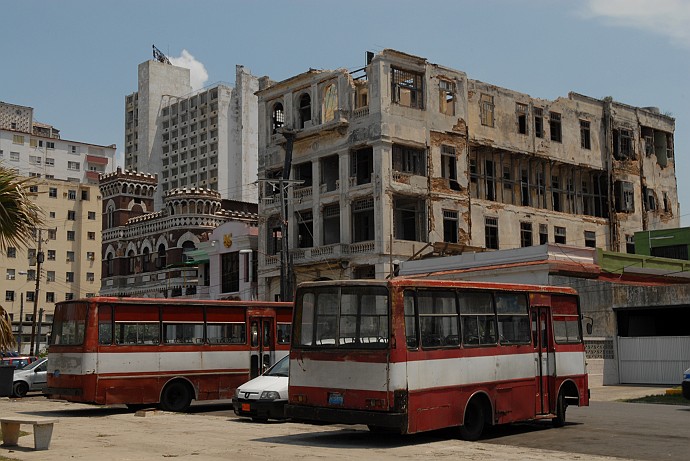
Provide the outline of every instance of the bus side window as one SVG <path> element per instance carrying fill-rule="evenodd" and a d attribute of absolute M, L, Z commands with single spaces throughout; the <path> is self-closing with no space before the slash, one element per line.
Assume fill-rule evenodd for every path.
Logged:
<path fill-rule="evenodd" d="M 112 306 L 108 306 L 100 305 L 98 308 L 99 323 L 98 334 L 98 340 L 100 345 L 111 345 L 113 338 L 112 311 Z"/>
<path fill-rule="evenodd" d="M 258 323 L 254 320 L 251 324 L 251 346 L 254 347 L 258 347 Z"/>
<path fill-rule="evenodd" d="M 414 293 L 411 291 L 405 291 L 404 296 L 405 331 L 406 336 L 407 348 L 414 349 L 418 348 L 418 337 L 417 332 L 418 328 L 415 314 L 414 301 Z"/>

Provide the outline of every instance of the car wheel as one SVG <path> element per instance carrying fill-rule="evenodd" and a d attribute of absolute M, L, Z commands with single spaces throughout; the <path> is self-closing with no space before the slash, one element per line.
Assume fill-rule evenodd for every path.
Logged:
<path fill-rule="evenodd" d="M 460 428 L 460 435 L 463 440 L 474 441 L 479 439 L 483 430 L 485 423 L 485 418 L 483 406 L 479 398 L 474 398 L 469 401 L 466 409 L 463 424 Z"/>
<path fill-rule="evenodd" d="M 180 381 L 176 381 L 166 386 L 162 395 L 160 405 L 163 410 L 174 412 L 185 412 L 189 407 L 192 400 L 192 395 L 188 386 L 184 383 Z"/>
<path fill-rule="evenodd" d="M 25 397 L 27 394 L 29 390 L 29 386 L 26 382 L 22 381 L 18 381 L 13 384 L 13 392 L 16 397 Z"/>

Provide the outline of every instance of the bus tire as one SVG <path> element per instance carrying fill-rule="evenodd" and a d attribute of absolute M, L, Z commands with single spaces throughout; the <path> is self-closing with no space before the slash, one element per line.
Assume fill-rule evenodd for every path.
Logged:
<path fill-rule="evenodd" d="M 460 435 L 463 440 L 472 441 L 478 440 L 482 434 L 485 423 L 485 417 L 483 405 L 479 398 L 473 398 L 468 402 L 465 413 L 463 424 L 460 428 Z"/>
<path fill-rule="evenodd" d="M 567 404 L 565 400 L 565 395 L 562 389 L 559 393 L 556 404 L 556 409 L 555 416 L 552 420 L 553 427 L 559 428 L 564 426 L 566 421 L 566 414 Z"/>
<path fill-rule="evenodd" d="M 181 381 L 175 381 L 168 384 L 164 389 L 162 393 L 160 404 L 161 409 L 165 411 L 178 412 L 183 412 L 187 410 L 191 404 L 192 398 L 192 394 L 188 385 Z"/>

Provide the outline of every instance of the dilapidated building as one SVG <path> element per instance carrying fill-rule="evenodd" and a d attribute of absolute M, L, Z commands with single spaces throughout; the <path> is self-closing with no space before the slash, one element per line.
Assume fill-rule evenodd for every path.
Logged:
<path fill-rule="evenodd" d="M 281 291 L 281 274 L 297 282 L 322 278 L 384 277 L 392 273 L 395 261 L 431 255 L 514 248 L 550 243 L 599 248 L 614 251 L 633 250 L 635 231 L 679 227 L 679 215 L 673 145 L 674 119 L 653 108 L 640 108 L 572 93 L 553 102 L 467 78 L 466 74 L 396 50 L 367 55 L 367 66 L 358 70 L 311 70 L 278 83 L 262 80 L 259 92 L 260 264 L 261 298 L 270 299 Z"/>

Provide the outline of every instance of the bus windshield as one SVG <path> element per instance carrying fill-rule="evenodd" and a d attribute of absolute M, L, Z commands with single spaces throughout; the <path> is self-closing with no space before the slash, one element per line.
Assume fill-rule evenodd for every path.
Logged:
<path fill-rule="evenodd" d="M 299 348 L 375 348 L 387 348 L 389 337 L 389 304 L 387 288 L 372 286 L 324 286 L 306 288 L 298 294 L 295 330 L 293 346 Z"/>
<path fill-rule="evenodd" d="M 55 310 L 51 335 L 51 345 L 82 345 L 84 341 L 86 315 L 87 311 L 87 303 L 67 303 L 57 305 Z"/>

